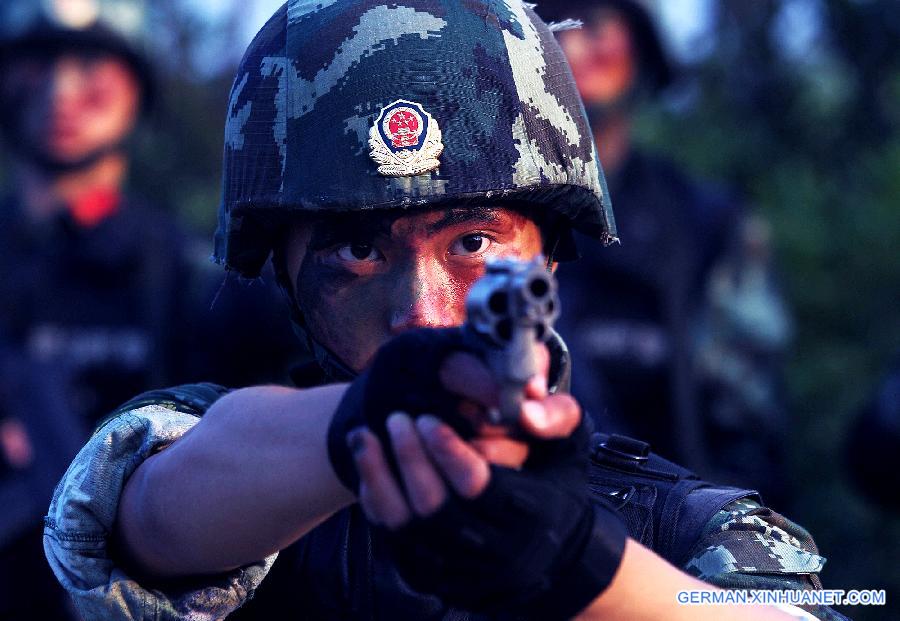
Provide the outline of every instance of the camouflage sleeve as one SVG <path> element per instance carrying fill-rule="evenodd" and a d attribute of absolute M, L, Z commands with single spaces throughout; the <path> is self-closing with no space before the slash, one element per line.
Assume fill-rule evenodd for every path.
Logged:
<path fill-rule="evenodd" d="M 78 454 L 56 489 L 45 521 L 44 550 L 51 568 L 69 596 L 82 619 L 116 619 L 128 621 L 169 621 L 222 619 L 243 604 L 261 583 L 274 562 L 276 555 L 220 575 L 211 575 L 187 582 L 171 583 L 162 588 L 128 572 L 118 561 L 112 536 L 120 499 L 127 480 L 142 462 L 182 436 L 200 420 L 187 405 L 173 401 L 152 402 L 142 398 L 102 424 Z"/>
<path fill-rule="evenodd" d="M 710 584 L 729 589 L 755 589 L 788 590 L 821 589 L 822 585 L 818 575 L 827 560 L 818 554 L 818 549 L 811 536 L 805 529 L 750 498 L 744 498 L 729 503 L 710 520 L 684 567 L 686 572 Z M 820 620 L 839 620 L 847 618 L 825 606 L 803 607 Z"/>

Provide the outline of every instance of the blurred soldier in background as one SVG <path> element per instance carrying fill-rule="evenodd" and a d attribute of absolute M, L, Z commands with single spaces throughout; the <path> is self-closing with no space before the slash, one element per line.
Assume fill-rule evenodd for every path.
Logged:
<path fill-rule="evenodd" d="M 620 207 L 616 216 L 625 244 L 600 252 L 585 243 L 583 261 L 560 275 L 561 294 L 567 311 L 560 326 L 576 359 L 573 391 L 604 429 L 629 433 L 650 441 L 657 451 L 724 481 L 763 488 L 770 503 L 778 504 L 783 493 L 781 476 L 781 434 L 784 427 L 784 410 L 779 392 L 779 356 L 788 342 L 789 320 L 771 273 L 766 224 L 746 219 L 738 203 L 726 194 L 696 182 L 669 161 L 632 146 L 632 116 L 637 107 L 670 85 L 674 74 L 648 10 L 633 0 L 553 1 L 538 3 L 537 11 L 547 20 L 563 23 L 568 18 L 583 20 L 583 27 L 565 30 L 559 34 L 588 113 L 610 188 Z"/>
<path fill-rule="evenodd" d="M 151 69 L 136 40 L 142 28 L 141 6 L 132 2 L 44 2 L 17 0 L 3 4 L 3 40 L 0 61 L 0 123 L 12 154 L 11 193 L 0 209 L 3 248 L 0 329 L 3 337 L 36 359 L 65 363 L 78 378 L 77 394 L 72 395 L 89 422 L 120 402 L 136 387 L 162 380 L 176 334 L 162 329 L 176 308 L 174 276 L 181 256 L 177 250 L 181 234 L 172 218 L 124 191 L 129 160 L 126 149 L 139 121 L 155 97 Z"/>
<path fill-rule="evenodd" d="M 0 424 L 0 619 L 66 617 L 58 586 L 42 557 L 40 519 L 56 482 L 95 422 L 133 394 L 154 386 L 212 376 L 239 384 L 277 380 L 290 350 L 288 315 L 280 318 L 283 329 L 260 337 L 253 326 L 279 324 L 274 313 L 251 319 L 259 309 L 277 307 L 258 286 L 248 295 L 223 286 L 221 311 L 208 311 L 222 276 L 188 260 L 182 248 L 191 246 L 172 216 L 125 191 L 129 144 L 158 91 L 141 39 L 145 35 L 144 4 L 133 0 L 4 0 L 0 9 L 0 127 L 11 154 L 11 192 L 0 200 L 0 361 L 0 393 L 18 396 L 3 399 Z M 224 356 L 221 332 L 234 334 Z M 250 370 L 243 365 L 248 357 L 258 362 Z"/>

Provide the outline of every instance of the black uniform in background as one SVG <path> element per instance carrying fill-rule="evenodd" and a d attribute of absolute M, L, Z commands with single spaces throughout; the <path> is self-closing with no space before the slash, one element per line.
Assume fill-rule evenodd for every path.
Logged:
<path fill-rule="evenodd" d="M 896 483 L 896 474 L 900 468 L 900 359 L 897 359 L 886 376 L 878 386 L 870 402 L 862 408 L 848 434 L 844 452 L 851 475 L 857 488 L 870 500 L 886 511 L 900 514 L 900 487 Z"/>
<path fill-rule="evenodd" d="M 17 463 L 4 445 L 0 451 L 0 612 L 0 620 L 67 618 L 67 600 L 45 561 L 42 545 L 43 517 L 49 505 L 53 489 L 97 421 L 137 393 L 167 385 L 210 378 L 236 386 L 284 381 L 297 346 L 284 305 L 273 299 L 280 294 L 271 282 L 239 283 L 234 278 L 224 282 L 220 269 L 207 267 L 206 257 L 188 258 L 182 249 L 192 247 L 187 236 L 168 215 L 134 199 L 121 198 L 116 210 L 95 224 L 85 226 L 67 211 L 47 223 L 30 224 L 13 199 L 0 203 L 0 390 L 0 431 L 6 434 L 5 443 L 31 457 Z"/>
<path fill-rule="evenodd" d="M 662 456 L 687 462 L 708 476 L 761 489 L 771 505 L 783 495 L 771 473 L 779 471 L 783 409 L 776 393 L 768 394 L 764 403 L 755 403 L 751 415 L 739 390 L 705 376 L 697 352 L 708 314 L 709 282 L 718 267 L 728 265 L 740 269 L 731 255 L 738 254 L 743 210 L 732 197 L 695 183 L 670 162 L 633 150 L 617 175 L 609 177 L 610 194 L 616 198 L 616 220 L 622 244 L 602 248 L 590 243 L 579 243 L 582 259 L 559 270 L 560 294 L 564 310 L 557 328 L 570 346 L 574 362 L 573 392 L 603 431 L 622 433 L 645 439 Z M 741 361 L 753 374 L 767 373 L 762 385 L 778 384 L 776 360 L 754 359 L 753 342 L 738 342 Z M 747 419 L 765 416 L 767 421 L 749 432 Z"/>

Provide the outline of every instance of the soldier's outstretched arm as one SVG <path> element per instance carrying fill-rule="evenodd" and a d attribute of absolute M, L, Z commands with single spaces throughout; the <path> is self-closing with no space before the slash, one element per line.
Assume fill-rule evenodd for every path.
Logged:
<path fill-rule="evenodd" d="M 268 386 L 237 390 L 217 401 L 193 428 L 169 447 L 146 460 L 127 481 L 118 510 L 118 537 L 129 557 L 145 573 L 163 577 L 222 572 L 255 562 L 280 550 L 339 509 L 353 501 L 353 495 L 340 484 L 328 461 L 326 442 L 328 424 L 348 385 L 344 384 L 304 390 Z"/>
<path fill-rule="evenodd" d="M 691 621 L 718 620 L 726 617 L 732 621 L 810 619 L 803 611 L 787 612 L 768 606 L 734 605 L 683 605 L 678 603 L 677 596 L 680 591 L 708 591 L 717 589 L 684 573 L 636 541 L 628 539 L 621 565 L 609 588 L 598 597 L 577 617 L 579 621 L 637 621 L 663 619 Z"/>
<path fill-rule="evenodd" d="M 127 481 L 118 509 L 117 536 L 122 548 L 139 573 L 162 578 L 226 572 L 253 563 L 286 547 L 343 507 L 355 501 L 354 484 L 339 480 L 352 465 L 346 443 L 346 431 L 364 423 L 360 409 L 374 410 L 381 401 L 392 403 L 401 398 L 452 400 L 452 394 L 472 402 L 488 401 L 495 388 L 484 386 L 482 367 L 472 372 L 464 359 L 449 353 L 462 345 L 462 332 L 452 329 L 445 331 L 425 330 L 398 338 L 357 382 L 303 390 L 274 387 L 257 387 L 235 391 L 218 400 L 192 429 L 166 448 L 145 460 Z M 539 438 L 569 434 L 578 421 L 578 408 L 565 407 L 571 397 L 547 394 L 546 379 L 549 368 L 549 353 L 541 346 L 539 357 L 540 372 L 529 384 L 522 412 L 527 431 Z M 528 457 L 528 444 L 495 433 L 472 438 L 472 446 L 486 461 L 516 467 Z M 422 377 L 400 386 L 392 377 L 398 374 L 390 352 L 399 352 L 401 361 L 413 360 Z M 367 411 L 368 421 L 381 415 Z"/>
<path fill-rule="evenodd" d="M 478 402 L 481 383 L 469 380 L 455 397 L 444 386 L 440 366 L 463 342 L 460 330 L 422 330 L 394 340 L 396 359 L 374 364 L 353 383 L 303 390 L 261 386 L 232 392 L 213 385 L 186 386 L 141 395 L 115 412 L 92 436 L 58 485 L 45 520 L 45 549 L 49 563 L 84 618 L 144 619 L 154 610 L 154 619 L 177 619 L 196 614 L 208 618 L 223 618 L 243 603 L 260 584 L 276 559 L 274 554 L 339 509 L 355 500 L 354 486 L 339 478 L 350 461 L 347 432 L 367 420 L 375 429 L 383 410 L 369 408 L 372 403 L 390 406 L 399 397 L 445 404 L 456 401 Z M 532 418 L 524 412 L 547 395 L 548 352 L 542 348 L 541 374 L 528 384 L 534 396 L 523 403 L 523 417 L 538 434 L 560 435 L 570 432 L 577 420 L 551 406 L 565 396 L 547 397 L 551 405 L 537 409 L 545 415 Z M 476 434 L 471 445 L 494 462 L 516 467 L 528 457 L 528 445 L 510 438 Z M 413 365 L 400 374 L 393 364 Z M 187 576 L 187 583 L 160 579 Z M 191 585 L 189 589 L 165 587 L 172 584 Z M 407 384 L 398 383 L 397 377 L 407 377 Z"/>

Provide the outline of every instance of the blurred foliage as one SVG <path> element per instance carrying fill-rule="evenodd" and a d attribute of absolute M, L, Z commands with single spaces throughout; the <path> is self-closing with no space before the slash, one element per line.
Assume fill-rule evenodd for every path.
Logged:
<path fill-rule="evenodd" d="M 843 438 L 848 427 L 900 348 L 900 105 L 900 6 L 896 0 L 868 1 L 719 0 L 709 36 L 716 38 L 710 54 L 686 69 L 680 87 L 667 106 L 643 114 L 638 127 L 643 142 L 672 155 L 695 173 L 734 185 L 770 220 L 788 295 L 798 326 L 787 378 L 792 403 L 793 431 L 789 439 L 795 504 L 782 510 L 811 530 L 829 561 L 823 578 L 827 588 L 886 588 L 889 608 L 897 609 L 900 595 L 900 520 L 878 510 L 854 493 L 845 472 Z M 817 24 L 799 24 L 816 35 L 799 51 L 791 45 L 790 11 L 799 11 Z M 895 619 L 886 608 L 859 608 L 843 611 L 856 619 Z M 897 485 L 896 473 L 885 473 L 883 485 Z"/>
<path fill-rule="evenodd" d="M 795 347 L 787 368 L 793 419 L 790 447 L 795 504 L 782 510 L 812 531 L 829 560 L 823 579 L 829 588 L 887 588 L 889 607 L 900 597 L 900 523 L 855 494 L 844 472 L 843 443 L 846 429 L 900 347 L 900 134 L 900 3 L 895 0 L 713 0 L 713 23 L 696 47 L 707 52 L 686 68 L 667 105 L 647 111 L 638 122 L 641 141 L 673 156 L 696 174 L 737 187 L 772 222 L 777 253 L 797 324 Z M 190 223 L 211 232 L 218 198 L 224 112 L 233 70 L 239 54 L 233 44 L 246 16 L 246 3 L 236 2 L 217 19 L 201 18 L 182 0 L 159 0 L 155 8 L 163 33 L 162 104 L 140 144 L 132 185 L 147 195 L 169 205 Z M 856 619 L 889 619 L 891 608 L 860 608 L 843 611 Z M 885 485 L 897 485 L 895 473 L 885 473 Z"/>

